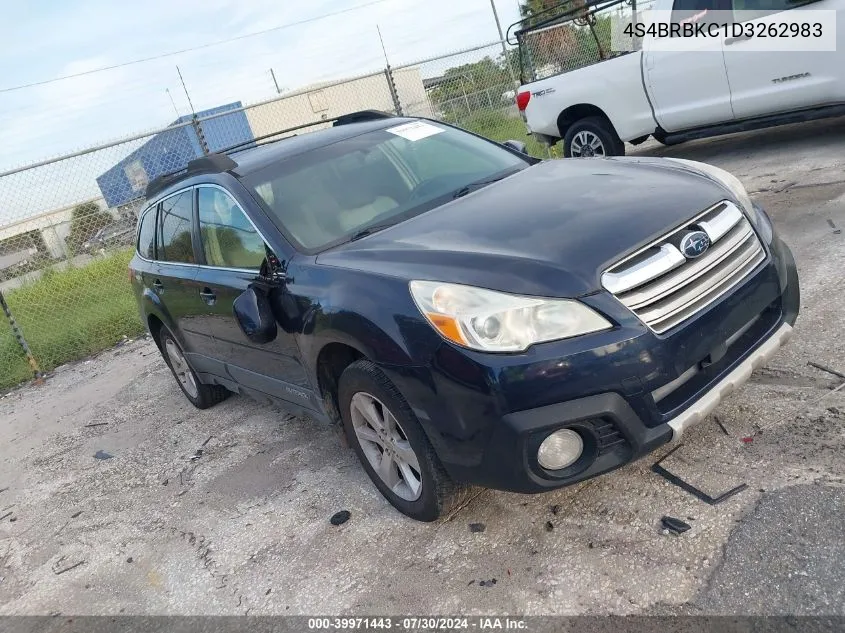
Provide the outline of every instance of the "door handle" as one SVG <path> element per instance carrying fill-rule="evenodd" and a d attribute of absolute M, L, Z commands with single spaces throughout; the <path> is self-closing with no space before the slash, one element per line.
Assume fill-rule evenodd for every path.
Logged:
<path fill-rule="evenodd" d="M 751 40 L 751 36 L 745 34 L 735 37 L 729 37 L 725 39 L 724 43 L 728 46 L 743 41 Z"/>
<path fill-rule="evenodd" d="M 163 293 L 164 289 L 164 285 L 162 283 L 159 279 L 155 279 L 152 285 L 155 292 L 161 294 L 159 293 Z"/>
<path fill-rule="evenodd" d="M 203 301 L 210 306 L 214 305 L 216 302 L 216 295 L 209 287 L 205 287 L 199 294 Z"/>

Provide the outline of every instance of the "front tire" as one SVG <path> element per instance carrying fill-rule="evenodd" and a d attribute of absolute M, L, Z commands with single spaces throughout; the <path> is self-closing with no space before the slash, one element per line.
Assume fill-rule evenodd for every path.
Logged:
<path fill-rule="evenodd" d="M 568 158 L 618 156 L 623 156 L 625 152 L 624 142 L 619 138 L 609 121 L 601 117 L 588 117 L 577 121 L 568 128 L 564 140 L 564 156 Z"/>
<path fill-rule="evenodd" d="M 220 385 L 209 385 L 202 383 L 197 375 L 191 367 L 185 357 L 181 347 L 170 331 L 163 326 L 159 335 L 161 353 L 184 395 L 197 409 L 207 409 L 226 399 L 231 393 Z"/>
<path fill-rule="evenodd" d="M 461 489 L 449 478 L 411 408 L 396 388 L 378 367 L 369 361 L 360 360 L 346 368 L 340 378 L 338 395 L 343 424 L 349 443 L 354 449 L 366 472 L 383 496 L 398 510 L 409 517 L 421 521 L 433 521 L 453 506 Z"/>

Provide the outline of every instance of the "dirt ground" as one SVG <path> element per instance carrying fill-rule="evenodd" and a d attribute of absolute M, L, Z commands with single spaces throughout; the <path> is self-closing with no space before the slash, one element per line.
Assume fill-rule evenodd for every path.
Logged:
<path fill-rule="evenodd" d="M 413 614 L 845 613 L 845 431 L 845 391 L 833 391 L 843 380 L 807 365 L 809 360 L 845 372 L 844 318 L 845 206 L 845 119 L 723 137 L 669 148 L 646 144 L 632 153 L 681 157 L 711 162 L 734 172 L 770 214 L 797 258 L 802 286 L 802 311 L 791 343 L 716 411 L 724 430 L 712 418 L 692 430 L 663 466 L 714 496 L 744 482 L 749 487 L 720 505 L 710 506 L 651 472 L 650 465 L 670 448 L 606 476 L 572 488 L 533 497 L 481 490 L 463 510 L 433 525 L 404 519 L 382 499 L 334 430 L 236 396 L 209 411 L 197 411 L 184 399 L 150 340 L 141 339 L 55 372 L 43 386 L 22 388 L 0 399 L 0 614 Z M 693 528 L 679 537 L 663 534 L 658 523 L 664 514 L 686 520 Z M 341 508 L 351 511 L 351 521 L 336 528 L 327 519 Z M 470 531 L 469 523 L 484 523 L 484 531 Z"/>

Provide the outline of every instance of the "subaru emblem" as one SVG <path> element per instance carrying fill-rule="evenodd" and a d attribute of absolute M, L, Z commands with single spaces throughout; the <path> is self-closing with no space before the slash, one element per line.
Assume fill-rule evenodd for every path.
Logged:
<path fill-rule="evenodd" d="M 689 259 L 693 259 L 697 258 L 705 253 L 711 244 L 709 236 L 703 231 L 698 230 L 685 235 L 681 242 L 680 248 L 685 257 Z"/>

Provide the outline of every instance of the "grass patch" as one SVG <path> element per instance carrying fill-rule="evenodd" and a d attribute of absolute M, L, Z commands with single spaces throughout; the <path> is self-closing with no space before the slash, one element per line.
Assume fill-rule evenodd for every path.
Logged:
<path fill-rule="evenodd" d="M 64 363 L 79 359 L 115 345 L 122 337 L 140 334 L 143 330 L 136 303 L 129 284 L 127 270 L 132 254 L 131 248 L 98 259 L 86 265 L 59 271 L 52 269 L 47 271 L 36 281 L 6 293 L 6 300 L 42 371 L 48 371 Z M 0 326 L 0 388 L 9 388 L 33 376 L 26 359 L 14 338 L 8 325 Z"/>
<path fill-rule="evenodd" d="M 507 110 L 480 110 L 469 116 L 463 117 L 454 122 L 458 126 L 495 141 L 515 140 L 525 142 L 530 155 L 539 158 L 549 158 L 545 147 L 532 136 L 528 136 L 525 123 L 517 116 L 510 115 Z"/>

